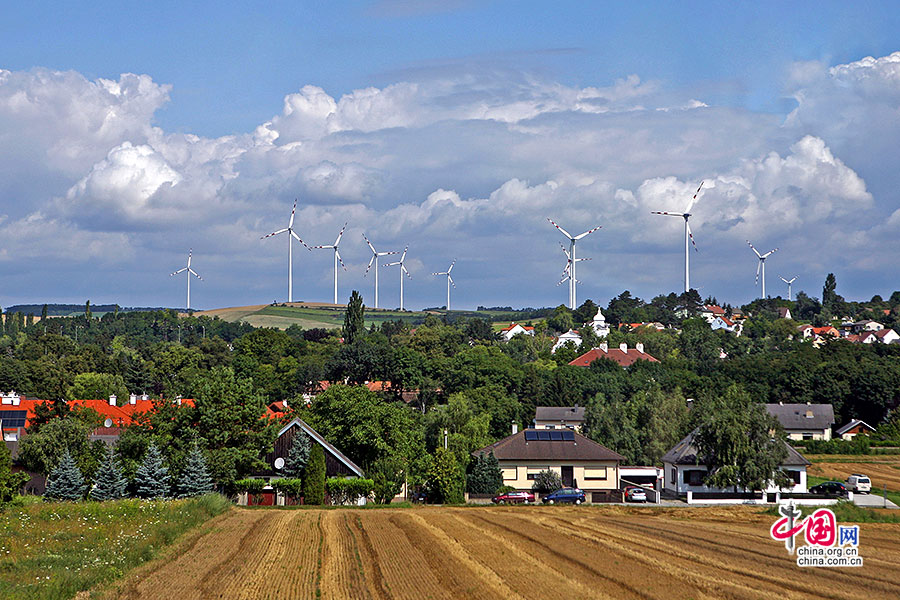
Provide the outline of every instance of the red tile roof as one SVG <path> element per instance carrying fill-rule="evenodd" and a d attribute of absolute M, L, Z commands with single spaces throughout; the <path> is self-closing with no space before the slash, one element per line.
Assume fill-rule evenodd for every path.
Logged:
<path fill-rule="evenodd" d="M 646 360 L 652 362 L 659 362 L 656 358 L 644 352 L 640 352 L 635 348 L 628 348 L 625 352 L 617 347 L 615 348 L 610 348 L 606 351 L 600 348 L 595 348 L 591 350 L 571 361 L 568 364 L 575 366 L 588 366 L 594 361 L 601 358 L 609 358 L 621 366 L 626 367 L 639 360 Z"/>
<path fill-rule="evenodd" d="M 725 315 L 725 310 L 717 305 L 708 305 L 704 307 L 714 315 L 719 316 Z"/>

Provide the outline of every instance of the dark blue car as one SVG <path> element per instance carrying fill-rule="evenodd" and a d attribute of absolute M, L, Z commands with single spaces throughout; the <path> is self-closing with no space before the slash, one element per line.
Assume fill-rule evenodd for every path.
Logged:
<path fill-rule="evenodd" d="M 580 504 L 585 502 L 585 493 L 581 490 L 577 488 L 563 488 L 543 497 L 541 501 L 547 504 L 564 503 L 569 503 Z"/>

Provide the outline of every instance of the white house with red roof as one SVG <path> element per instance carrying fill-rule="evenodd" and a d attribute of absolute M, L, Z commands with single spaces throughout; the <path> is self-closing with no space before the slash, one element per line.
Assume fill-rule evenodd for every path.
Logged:
<path fill-rule="evenodd" d="M 565 333 L 561 334 L 557 337 L 553 346 L 551 349 L 551 353 L 555 353 L 559 348 L 563 347 L 566 343 L 571 341 L 576 347 L 580 347 L 582 343 L 582 337 L 577 331 L 570 329 Z"/>
<path fill-rule="evenodd" d="M 534 336 L 534 327 L 530 326 L 524 326 L 513 322 L 508 326 L 500 330 L 499 333 L 504 340 L 505 341 L 509 341 L 516 335 L 522 334 Z"/>
<path fill-rule="evenodd" d="M 570 365 L 588 367 L 592 362 L 601 358 L 607 358 L 614 361 L 622 367 L 626 367 L 638 361 L 643 360 L 651 362 L 659 362 L 656 358 L 644 352 L 644 348 L 642 343 L 637 343 L 634 348 L 629 349 L 625 343 L 620 344 L 617 348 L 609 348 L 606 343 L 602 343 L 599 347 L 592 349 L 573 360 L 569 362 Z"/>

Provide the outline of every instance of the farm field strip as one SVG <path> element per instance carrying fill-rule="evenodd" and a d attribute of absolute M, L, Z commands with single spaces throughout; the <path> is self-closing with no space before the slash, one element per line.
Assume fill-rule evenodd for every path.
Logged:
<path fill-rule="evenodd" d="M 900 491 L 900 456 L 892 456 L 892 461 L 854 462 L 817 462 L 808 467 L 809 475 L 840 481 L 845 481 L 848 476 L 853 473 L 861 473 L 869 476 L 872 481 L 872 492 L 880 491 L 885 484 L 889 491 Z"/>
<path fill-rule="evenodd" d="M 773 517 L 747 507 L 667 510 L 603 507 L 430 507 L 426 508 L 374 510 L 234 510 L 176 560 L 157 564 L 152 572 L 114 597 L 129 598 L 183 597 L 206 598 L 342 598 L 365 599 L 406 598 L 597 598 L 601 599 L 754 598 L 845 598 L 900 597 L 900 524 L 862 523 L 860 552 L 866 564 L 862 568 L 800 569 L 784 547 L 767 536 Z"/>

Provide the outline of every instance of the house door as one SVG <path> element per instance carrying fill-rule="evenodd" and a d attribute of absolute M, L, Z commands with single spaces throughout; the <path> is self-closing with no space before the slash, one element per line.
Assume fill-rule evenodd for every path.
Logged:
<path fill-rule="evenodd" d="M 569 487 L 573 486 L 573 466 L 561 466 L 561 477 L 563 485 Z"/>

